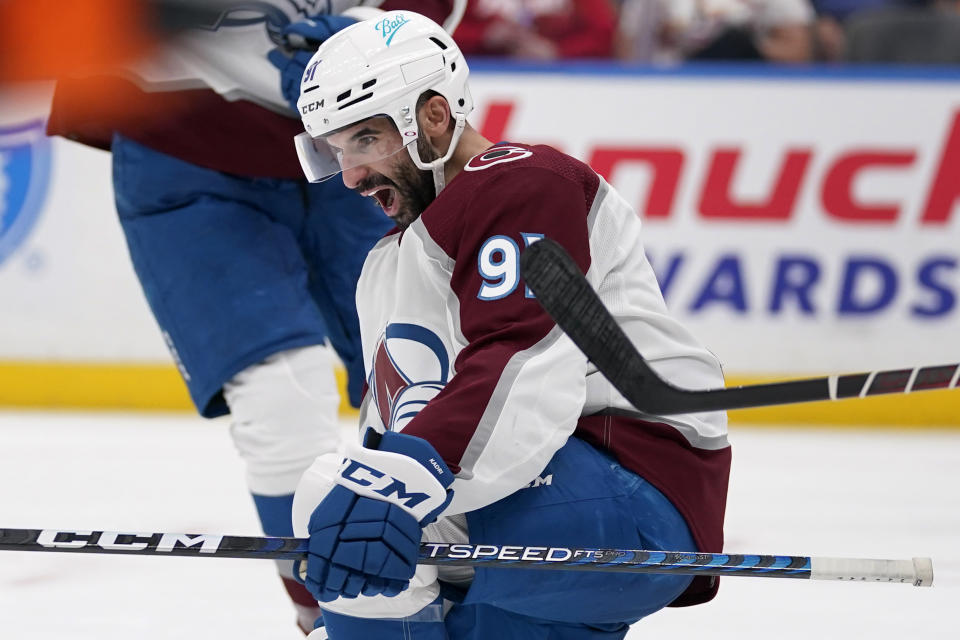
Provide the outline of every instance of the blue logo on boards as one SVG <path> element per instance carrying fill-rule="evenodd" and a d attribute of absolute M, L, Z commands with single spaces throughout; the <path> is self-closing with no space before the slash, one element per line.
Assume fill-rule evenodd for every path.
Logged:
<path fill-rule="evenodd" d="M 0 126 L 0 264 L 19 247 L 35 225 L 48 190 L 50 174 L 50 142 L 45 133 L 45 123 L 40 120 L 18 125 Z"/>

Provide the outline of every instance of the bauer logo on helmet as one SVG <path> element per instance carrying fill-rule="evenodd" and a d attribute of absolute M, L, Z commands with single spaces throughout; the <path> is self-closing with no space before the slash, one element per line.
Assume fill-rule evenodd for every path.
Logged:
<path fill-rule="evenodd" d="M 385 41 L 385 44 L 389 47 L 398 30 L 411 21 L 403 14 L 396 14 L 392 17 L 385 18 L 375 25 L 375 29 L 380 32 Z"/>
<path fill-rule="evenodd" d="M 467 82 L 469 69 L 453 38 L 439 25 L 426 17 L 411 11 L 391 11 L 377 18 L 356 23 L 338 32 L 322 43 L 308 66 L 316 68 L 305 75 L 298 107 L 306 131 L 295 137 L 295 146 L 305 175 L 310 182 L 319 182 L 351 169 L 383 160 L 405 149 L 419 170 L 433 172 L 436 192 L 442 191 L 442 166 L 453 153 L 473 104 Z M 416 114 L 419 97 L 428 91 L 439 94 L 446 100 L 456 123 L 453 136 L 444 156 L 431 160 L 421 159 L 417 144 L 419 129 Z M 375 123 L 379 136 L 378 155 L 346 153 L 348 145 L 341 134 L 365 121 L 385 118 L 391 123 L 389 128 L 400 135 L 389 135 L 382 122 Z"/>

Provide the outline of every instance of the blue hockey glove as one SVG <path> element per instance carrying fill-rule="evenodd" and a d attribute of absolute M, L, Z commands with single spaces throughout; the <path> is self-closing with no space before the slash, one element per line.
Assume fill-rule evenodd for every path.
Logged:
<path fill-rule="evenodd" d="M 451 500 L 453 475 L 432 446 L 424 439 L 395 432 L 387 432 L 380 436 L 370 429 L 363 448 L 355 444 L 348 449 L 333 488 L 313 511 L 308 524 L 309 542 L 304 583 L 318 601 L 329 602 L 339 597 L 354 598 L 361 594 L 395 596 L 405 589 L 415 572 L 423 526 L 432 522 Z"/>
<path fill-rule="evenodd" d="M 285 27 L 281 33 L 287 43 L 287 47 L 277 47 L 268 52 L 268 59 L 280 72 L 281 92 L 293 111 L 297 113 L 297 106 L 303 74 L 309 61 L 320 45 L 333 34 L 357 21 L 353 18 L 336 15 L 320 15 L 313 18 L 292 23 Z"/>

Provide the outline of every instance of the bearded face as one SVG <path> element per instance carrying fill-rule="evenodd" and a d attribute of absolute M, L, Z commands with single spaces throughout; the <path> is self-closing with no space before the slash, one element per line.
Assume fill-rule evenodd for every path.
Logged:
<path fill-rule="evenodd" d="M 367 176 L 358 182 L 354 189 L 377 200 L 383 210 L 400 229 L 405 229 L 416 220 L 436 197 L 436 192 L 432 173 L 418 168 L 408 153 L 402 151 L 391 158 L 390 166 L 382 173 L 371 170 Z M 423 138 L 418 138 L 417 144 L 421 159 L 426 162 L 431 162 L 440 156 Z"/>
<path fill-rule="evenodd" d="M 388 117 L 373 117 L 322 139 L 338 157 L 341 164 L 344 185 L 362 195 L 374 198 L 385 212 L 399 228 L 404 229 L 417 219 L 436 197 L 432 172 L 419 169 L 410 156 L 394 123 Z M 422 161 L 430 163 L 441 156 L 422 136 L 415 141 Z"/>

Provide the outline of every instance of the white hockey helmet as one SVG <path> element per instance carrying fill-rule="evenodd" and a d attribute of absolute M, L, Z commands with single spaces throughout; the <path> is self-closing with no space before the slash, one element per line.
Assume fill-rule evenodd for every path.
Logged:
<path fill-rule="evenodd" d="M 433 171 L 438 193 L 443 186 L 443 165 L 453 153 L 473 104 L 467 83 L 468 67 L 452 37 L 430 19 L 410 11 L 390 11 L 375 18 L 356 23 L 335 34 L 321 45 L 305 69 L 298 106 L 306 132 L 295 137 L 296 147 L 306 178 L 312 182 L 324 180 L 344 170 L 386 157 L 407 148 L 414 162 L 420 169 Z M 433 90 L 446 98 L 456 122 L 454 135 L 445 156 L 428 164 L 421 159 L 415 143 L 419 136 L 416 114 L 417 99 L 427 90 Z M 377 115 L 389 118 L 400 133 L 399 141 L 354 150 L 363 152 L 351 155 L 345 149 L 328 146 L 324 137 Z"/>

